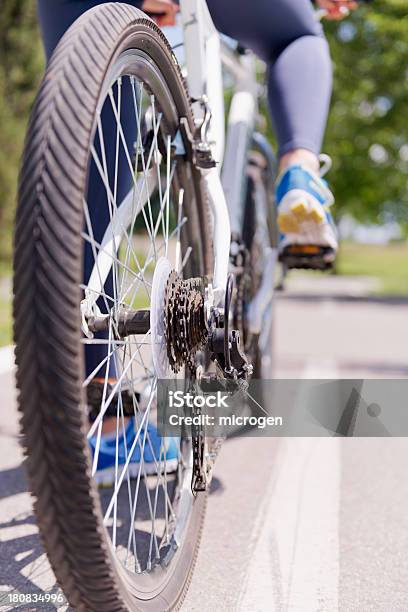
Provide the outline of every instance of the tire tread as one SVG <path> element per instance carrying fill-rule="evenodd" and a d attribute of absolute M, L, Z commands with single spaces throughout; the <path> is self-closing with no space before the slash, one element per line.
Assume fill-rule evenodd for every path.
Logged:
<path fill-rule="evenodd" d="M 91 102 L 96 103 L 108 58 L 112 57 L 125 34 L 135 24 L 142 25 L 160 40 L 169 62 L 177 70 L 171 49 L 161 31 L 139 10 L 122 3 L 106 3 L 88 11 L 71 26 L 54 52 L 35 103 L 27 133 L 19 184 L 19 199 L 16 222 L 14 257 L 14 331 L 20 418 L 28 475 L 41 536 L 55 574 L 72 607 L 80 612 L 120 612 L 136 609 L 117 574 L 102 526 L 98 493 L 93 482 L 85 433 L 86 429 L 85 414 L 78 402 L 81 392 L 79 373 L 83 357 L 78 341 L 80 327 L 79 312 L 76 319 L 62 325 L 59 319 L 78 310 L 80 291 L 76 279 L 81 277 L 79 258 L 73 256 L 81 250 L 81 196 L 85 189 L 85 176 L 93 116 Z M 207 269 L 210 261 L 209 241 L 204 249 Z M 184 80 L 178 71 L 178 79 L 188 102 Z M 71 486 L 75 475 L 75 489 Z"/>

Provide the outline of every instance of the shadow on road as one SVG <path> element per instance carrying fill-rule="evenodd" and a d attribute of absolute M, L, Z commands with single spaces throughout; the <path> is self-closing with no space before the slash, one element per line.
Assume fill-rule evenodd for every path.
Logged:
<path fill-rule="evenodd" d="M 27 491 L 27 484 L 24 467 L 22 465 L 11 469 L 7 469 L 0 471 L 0 499 L 21 493 Z M 0 518 L 1 521 L 1 515 Z"/>
<path fill-rule="evenodd" d="M 15 387 L 13 370 L 8 370 L 0 375 L 0 387 L 2 395 L 2 420 L 0 427 L 0 596 L 6 592 L 41 595 L 45 591 L 58 594 L 59 589 L 41 544 L 30 497 L 19 440 L 19 431 L 17 419 Z M 47 612 L 56 610 L 55 606 L 46 602 L 17 604 L 10 605 L 3 600 L 0 604 L 0 610 L 23 610 L 29 612 L 41 609 Z"/>
<path fill-rule="evenodd" d="M 21 506 L 21 499 L 16 502 L 17 508 L 10 519 L 4 518 L 11 513 L 0 511 L 0 592 L 11 590 L 26 594 L 39 594 L 45 589 L 51 593 L 57 593 L 59 590 L 51 571 L 40 541 L 36 526 L 36 521 L 29 502 L 27 493 L 27 503 L 22 506 L 28 510 L 17 511 Z M 23 466 L 19 467 L 0 471 L 0 498 L 3 504 L 7 499 L 11 502 L 13 497 L 27 492 L 27 485 Z M 17 607 L 7 607 L 7 609 L 20 610 L 26 611 L 39 609 L 26 603 Z M 57 610 L 54 605 L 43 603 L 40 608 L 46 612 Z M 4 609 L 0 603 L 0 609 Z"/>
<path fill-rule="evenodd" d="M 21 465 L 17 467 L 0 471 L 0 593 L 8 591 L 30 594 L 39 594 L 43 591 L 50 593 L 58 593 L 59 589 L 42 546 L 36 525 L 36 518 L 33 514 L 24 467 Z M 118 545 L 127 546 L 129 518 L 121 513 L 121 526 L 118 530 Z M 152 540 L 148 534 L 138 530 L 137 537 L 139 544 L 138 554 L 147 553 Z M 140 505 L 137 518 L 149 526 L 151 517 L 146 499 Z M 102 510 L 105 510 L 112 493 L 112 489 L 101 489 Z M 0 609 L 23 610 L 27 612 L 40 609 L 26 604 L 18 607 L 4 607 L 0 601 Z M 124 487 L 119 496 L 119 505 L 122 509 L 129 508 L 126 491 Z M 215 477 L 211 486 L 211 494 L 223 492 L 223 484 Z M 157 500 L 157 508 L 164 508 L 163 492 L 159 490 Z M 50 604 L 41 603 L 41 611 L 56 611 L 56 607 Z M 143 497 L 144 482 L 140 489 Z M 159 522 L 163 517 L 159 516 Z"/>

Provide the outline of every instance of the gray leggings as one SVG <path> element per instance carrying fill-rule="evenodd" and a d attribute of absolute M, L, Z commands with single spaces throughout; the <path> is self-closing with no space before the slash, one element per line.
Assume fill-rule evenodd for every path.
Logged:
<path fill-rule="evenodd" d="M 331 93 L 331 64 L 328 46 L 319 23 L 314 20 L 312 3 L 308 0 L 206 0 L 217 29 L 257 52 L 268 64 L 268 88 L 270 108 L 281 155 L 296 148 L 304 148 L 318 154 L 323 139 Z M 82 12 L 102 2 L 97 0 L 38 0 L 40 20 L 47 54 L 49 56 L 63 33 Z M 141 6 L 142 0 L 128 0 L 129 5 Z"/>
<path fill-rule="evenodd" d="M 328 45 L 323 35 L 322 27 L 314 18 L 313 6 L 309 0 L 206 0 L 217 28 L 255 51 L 268 64 L 268 94 L 271 113 L 279 146 L 279 156 L 297 148 L 304 148 L 319 154 L 325 129 L 331 93 L 332 77 L 331 63 Z"/>

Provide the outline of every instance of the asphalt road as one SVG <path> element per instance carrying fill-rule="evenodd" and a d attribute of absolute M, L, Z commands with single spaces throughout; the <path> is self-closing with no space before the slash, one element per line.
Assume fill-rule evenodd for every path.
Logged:
<path fill-rule="evenodd" d="M 236 438 L 225 443 L 216 466 L 200 553 L 191 586 L 183 607 L 184 612 L 244 611 L 249 612 L 289 611 L 406 612 L 408 608 L 408 485 L 407 468 L 408 440 L 401 438 L 344 439 L 336 438 Z M 366 283 L 326 278 L 292 282 L 276 303 L 276 376 L 284 378 L 408 378 L 408 302 L 373 300 L 365 297 Z M 0 587 L 27 592 L 51 588 L 55 581 L 40 546 L 21 464 L 12 372 L 9 355 L 3 350 L 0 354 L 0 388 L 2 415 L 0 427 Z"/>

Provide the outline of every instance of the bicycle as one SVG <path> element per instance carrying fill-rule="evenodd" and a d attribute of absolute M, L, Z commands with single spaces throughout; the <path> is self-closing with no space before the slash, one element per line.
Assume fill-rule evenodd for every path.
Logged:
<path fill-rule="evenodd" d="M 142 458 L 145 447 L 152 449 L 147 423 L 155 409 L 157 378 L 183 376 L 188 379 L 246 380 L 251 377 L 271 378 L 273 280 L 277 256 L 277 234 L 272 197 L 274 155 L 265 138 L 255 131 L 259 93 L 253 55 L 220 39 L 202 0 L 180 0 L 187 75 L 183 74 L 163 33 L 144 13 L 125 4 L 113 3 L 98 6 L 80 17 L 61 40 L 48 66 L 33 109 L 27 135 L 20 178 L 15 240 L 14 320 L 19 405 L 30 486 L 41 536 L 56 577 L 72 606 L 78 610 L 163 610 L 179 608 L 187 589 L 198 550 L 217 441 L 188 437 L 180 441 L 176 473 L 168 475 L 161 450 L 148 474 Z M 115 422 L 116 440 L 130 417 L 136 421 L 137 435 L 120 469 L 116 450 L 114 490 L 97 488 L 97 451 L 92 459 L 87 439 L 100 436 L 105 419 Z M 107 217 L 107 227 L 97 232 L 91 185 L 96 175 L 106 191 L 97 211 Z M 225 139 L 222 66 L 233 76 L 234 84 Z M 113 147 L 105 147 L 104 119 L 108 113 L 114 124 Z M 100 361 L 91 371 L 85 369 L 89 348 L 102 351 Z M 130 458 L 137 449 L 141 456 L 137 473 L 130 474 Z M 123 124 L 130 113 L 134 129 L 126 133 Z M 91 270 L 84 271 L 87 252 L 93 259 Z M 128 184 L 125 191 L 118 177 L 126 173 Z"/>

